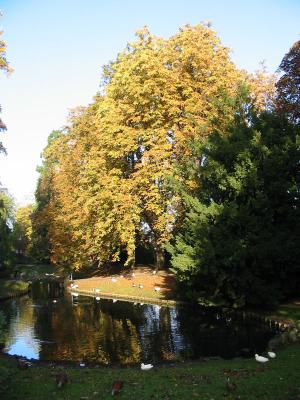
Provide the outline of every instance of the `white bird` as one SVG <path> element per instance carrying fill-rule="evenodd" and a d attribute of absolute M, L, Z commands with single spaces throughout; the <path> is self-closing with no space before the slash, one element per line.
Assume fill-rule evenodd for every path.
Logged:
<path fill-rule="evenodd" d="M 116 278 L 112 278 L 112 282 L 115 283 L 117 282 L 117 279 Z"/>
<path fill-rule="evenodd" d="M 78 365 L 80 365 L 80 367 L 85 367 L 85 363 L 82 362 Z"/>
<path fill-rule="evenodd" d="M 100 300 L 100 297 L 97 297 L 95 298 L 97 302 L 98 301 Z"/>
<path fill-rule="evenodd" d="M 149 370 L 154 367 L 153 366 L 152 364 L 147 364 L 141 363 L 141 369 L 144 370 Z"/>
<path fill-rule="evenodd" d="M 117 299 L 113 299 L 113 303 L 116 303 L 117 301 Z"/>
<path fill-rule="evenodd" d="M 269 360 L 268 358 L 261 356 L 260 356 L 257 354 L 255 354 L 255 357 L 256 361 L 263 363 L 268 362 Z"/>
<path fill-rule="evenodd" d="M 276 356 L 276 354 L 274 352 L 270 351 L 269 350 L 268 355 L 270 358 L 275 358 Z"/>
<path fill-rule="evenodd" d="M 54 298 L 53 303 L 57 303 L 57 300 L 55 299 Z"/>
<path fill-rule="evenodd" d="M 161 290 L 160 287 L 154 287 L 154 289 L 157 293 L 158 292 Z"/>
<path fill-rule="evenodd" d="M 151 273 L 155 275 L 157 272 L 156 270 L 155 270 Z"/>

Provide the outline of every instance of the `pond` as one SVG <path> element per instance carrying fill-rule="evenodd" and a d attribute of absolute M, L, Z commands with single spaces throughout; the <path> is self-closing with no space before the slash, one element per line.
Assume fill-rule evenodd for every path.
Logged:
<path fill-rule="evenodd" d="M 143 362 L 157 363 L 181 360 L 189 360 L 210 357 L 221 357 L 227 359 L 242 356 L 252 357 L 255 351 L 260 353 L 266 349 L 268 341 L 275 333 L 269 326 L 255 319 L 232 313 L 226 314 L 201 308 L 171 307 L 95 298 L 84 296 L 74 296 L 68 292 L 62 293 L 58 286 L 48 283 L 38 282 L 33 285 L 31 294 L 0 303 L 0 309 L 5 314 L 7 323 L 4 334 L 4 352 L 38 360 L 68 361 L 114 365 L 125 365 Z"/>

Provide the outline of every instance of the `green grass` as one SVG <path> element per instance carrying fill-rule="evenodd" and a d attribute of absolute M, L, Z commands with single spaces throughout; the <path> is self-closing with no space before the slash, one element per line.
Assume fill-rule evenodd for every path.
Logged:
<path fill-rule="evenodd" d="M 28 284 L 27 282 L 12 280 L 0 280 L 0 299 L 4 297 L 6 297 L 10 295 L 16 295 L 23 292 L 28 289 Z"/>
<path fill-rule="evenodd" d="M 4 358 L 0 359 L 0 399 L 5 400 L 22 399 L 26 400 L 69 399 L 75 400 L 102 399 L 111 399 L 111 385 L 114 380 L 124 380 L 124 387 L 118 398 L 132 400 L 139 399 L 143 400 L 152 399 L 191 399 L 195 398 L 206 400 L 229 399 L 258 400 L 293 400 L 300 399 L 300 344 L 292 345 L 278 353 L 277 358 L 264 365 L 258 363 L 254 360 L 212 361 L 189 363 L 183 363 L 176 366 L 157 366 L 151 371 L 141 371 L 139 367 L 121 368 L 102 367 L 98 368 L 63 368 L 72 381 L 64 387 L 57 389 L 54 376 L 62 367 L 33 367 L 27 370 L 17 370 L 15 360 Z M 233 393 L 229 393 L 226 387 L 226 381 L 227 377 L 238 386 Z"/>
<path fill-rule="evenodd" d="M 54 267 L 50 265 L 44 265 L 26 264 L 21 264 L 14 267 L 14 273 L 18 273 L 18 276 L 22 275 L 22 279 L 26 280 L 39 279 L 44 278 L 46 273 L 50 274 L 57 273 Z"/>
<path fill-rule="evenodd" d="M 100 298 L 102 294 L 111 294 L 117 297 L 118 295 L 132 297 L 144 298 L 156 300 L 169 299 L 161 292 L 156 292 L 152 289 L 153 290 L 147 289 L 142 290 L 138 288 L 126 287 L 120 287 L 114 284 L 105 283 L 105 285 L 97 284 L 99 285 L 93 285 L 92 284 L 93 288 L 86 289 L 92 291 L 94 287 L 100 290 Z M 81 288 L 80 285 L 80 280 L 79 283 L 79 287 L 78 292 L 80 293 Z"/>
<path fill-rule="evenodd" d="M 274 311 L 268 315 L 270 318 L 275 319 L 281 321 L 283 321 L 295 323 L 298 325 L 300 321 L 300 301 L 298 302 L 293 302 L 285 304 L 280 305 L 277 310 Z"/>

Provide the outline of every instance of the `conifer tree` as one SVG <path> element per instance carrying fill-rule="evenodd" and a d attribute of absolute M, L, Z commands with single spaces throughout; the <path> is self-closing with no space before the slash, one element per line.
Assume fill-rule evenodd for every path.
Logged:
<path fill-rule="evenodd" d="M 182 183 L 180 188 L 187 207 L 186 218 L 180 232 L 176 235 L 174 244 L 169 246 L 172 257 L 171 262 L 184 291 L 192 299 L 204 298 L 213 303 L 232 306 L 255 305 L 273 305 L 287 296 L 296 294 L 299 289 L 300 255 L 300 208 L 299 129 L 285 120 L 271 113 L 258 116 L 251 114 L 246 119 L 242 112 L 237 114 L 237 119 L 229 125 L 222 135 L 218 132 L 213 133 L 205 142 L 200 144 L 196 142 L 191 144 L 195 159 L 198 158 L 199 162 L 188 162 L 181 169 L 181 174 L 184 178 L 191 176 L 198 179 L 198 189 L 192 190 Z"/>

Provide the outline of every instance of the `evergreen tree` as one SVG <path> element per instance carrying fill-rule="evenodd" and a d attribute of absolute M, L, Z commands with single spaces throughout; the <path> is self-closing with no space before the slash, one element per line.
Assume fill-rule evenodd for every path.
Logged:
<path fill-rule="evenodd" d="M 176 236 L 174 245 L 168 247 L 172 256 L 171 263 L 187 296 L 195 298 L 202 297 L 213 303 L 240 306 L 249 305 L 274 304 L 285 297 L 296 293 L 300 286 L 300 200 L 299 129 L 273 114 L 252 115 L 246 119 L 243 113 L 238 113 L 236 120 L 225 131 L 213 133 L 205 143 L 192 142 L 193 156 L 179 172 L 186 182 L 188 177 L 198 180 L 198 189 L 193 190 L 181 182 L 181 188 L 187 209 L 185 221 L 180 231 Z"/>

